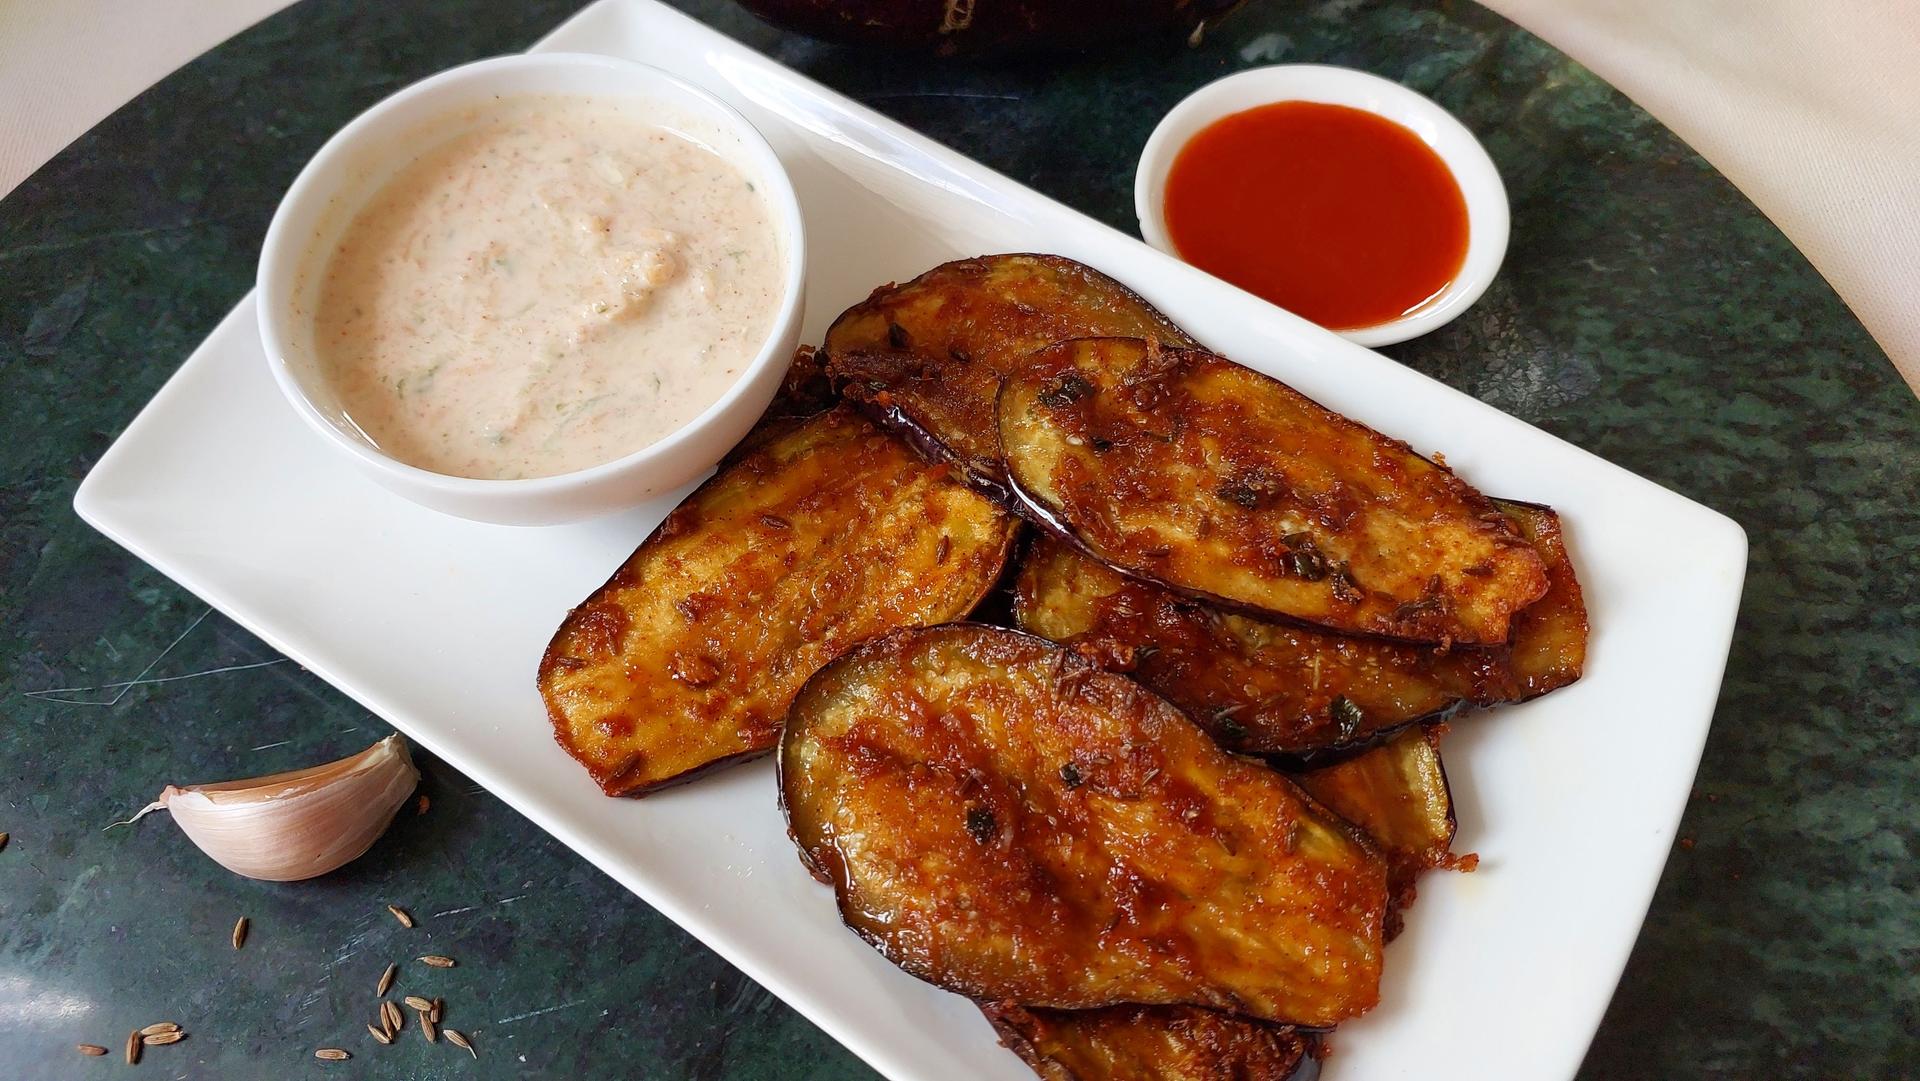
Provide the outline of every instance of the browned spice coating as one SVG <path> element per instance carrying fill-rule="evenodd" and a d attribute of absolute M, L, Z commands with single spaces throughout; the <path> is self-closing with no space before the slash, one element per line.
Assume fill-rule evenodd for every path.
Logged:
<path fill-rule="evenodd" d="M 1169 43 L 1198 41 L 1200 33 L 1243 4 L 1245 0 L 1001 0 L 987 4 L 976 0 L 743 0 L 743 6 L 774 25 L 821 39 L 883 48 L 924 50 L 940 55 L 996 55 L 1014 52 L 1080 50 L 1157 38 Z"/>
<path fill-rule="evenodd" d="M 1525 700 L 1577 681 L 1583 666 L 1588 617 L 1554 512 L 1527 504 L 1498 504 L 1540 554 L 1550 585 L 1547 594 L 1514 617 L 1512 646 L 1453 650 L 1316 631 L 1223 612 L 1159 587 L 1122 576 L 1055 540 L 1038 540 L 1030 549 L 1015 586 L 1014 613 L 1018 627 L 1071 646 L 1100 665 L 1129 674 L 1184 709 L 1230 750 L 1294 755 L 1366 743 L 1417 720 L 1442 715 L 1462 704 L 1487 705 Z"/>
<path fill-rule="evenodd" d="M 1403 444 L 1314 403 L 1285 385 L 1222 357 L 1136 339 L 1104 338 L 1059 343 L 1029 357 L 1003 385 L 998 406 L 1000 445 L 1014 488 L 1033 516 L 1111 566 L 1223 606 L 1334 631 L 1442 644 L 1495 645 L 1507 642 L 1511 616 L 1547 591 L 1546 573 L 1536 552 L 1485 496 Z"/>
<path fill-rule="evenodd" d="M 1425 871 L 1456 864 L 1451 848 L 1456 826 L 1449 787 L 1440 755 L 1438 726 L 1411 728 L 1376 748 L 1330 766 L 1288 774 L 1293 780 L 1330 810 L 1363 830 L 1387 858 L 1394 913 L 1412 905 L 1417 877 Z M 1390 918 L 1390 935 L 1398 921 Z"/>
<path fill-rule="evenodd" d="M 1075 1009 L 1127 1002 L 1204 1005 L 1276 1021 L 1325 1026 L 1364 1012 L 1377 1001 L 1386 888 L 1384 864 L 1360 836 L 1266 766 L 1222 752 L 1177 709 L 1135 684 L 1032 636 L 970 623 L 897 633 L 868 643 L 824 668 L 795 699 L 781 747 L 782 795 L 792 833 L 810 867 L 834 886 L 847 924 L 907 972 L 972 997 Z"/>
<path fill-rule="evenodd" d="M 538 681 L 559 741 L 610 794 L 637 794 L 722 762 L 772 749 L 792 693 L 822 664 L 859 640 L 900 627 L 941 622 L 966 615 L 999 579 L 1016 526 L 1004 512 L 857 415 L 843 408 L 793 425 L 732 463 L 674 510 L 605 585 L 566 617 L 541 663 Z"/>
<path fill-rule="evenodd" d="M 849 400 L 859 402 L 880 422 L 912 432 L 917 443 L 956 462 L 971 480 L 990 491 L 1005 486 L 995 433 L 994 400 L 1000 381 L 1036 349 L 1069 338 L 1109 335 L 1149 338 L 1181 346 L 1194 344 L 1184 331 L 1119 282 L 1085 265 L 1057 256 L 1007 253 L 945 263 L 904 284 L 885 286 L 841 315 L 826 334 L 827 372 Z"/>

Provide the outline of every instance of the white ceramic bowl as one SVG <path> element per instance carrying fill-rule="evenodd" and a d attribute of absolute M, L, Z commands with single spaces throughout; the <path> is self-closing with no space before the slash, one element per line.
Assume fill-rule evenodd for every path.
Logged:
<path fill-rule="evenodd" d="M 1464 194 L 1469 222 L 1468 248 L 1462 267 L 1450 285 L 1428 303 L 1399 319 L 1338 333 L 1359 344 L 1372 347 L 1396 343 L 1427 333 L 1452 320 L 1479 298 L 1500 269 L 1509 240 L 1510 210 L 1505 188 L 1489 155 L 1469 130 L 1435 102 L 1392 81 L 1357 70 L 1331 66 L 1301 64 L 1255 68 L 1220 79 L 1194 92 L 1167 114 L 1152 133 L 1142 153 L 1135 182 L 1136 211 L 1144 239 L 1159 250 L 1181 257 L 1168 235 L 1163 213 L 1166 180 L 1174 158 L 1192 137 L 1216 120 L 1254 107 L 1284 101 L 1308 101 L 1367 110 L 1407 128 L 1428 145 L 1449 168 Z"/>
<path fill-rule="evenodd" d="M 579 519 L 619 510 L 686 483 L 710 467 L 749 430 L 775 393 L 799 338 L 806 254 L 801 215 L 791 183 L 772 148 L 744 117 L 719 99 L 660 69 L 625 60 L 586 54 L 545 53 L 494 58 L 451 69 L 408 87 L 367 110 L 330 139 L 299 174 L 272 218 L 258 268 L 259 330 L 273 375 L 293 408 L 340 456 L 392 491 L 423 505 L 464 518 L 507 524 L 542 524 Z M 339 235 L 368 198 L 433 136 L 435 121 L 492 98 L 528 94 L 570 94 L 657 102 L 676 128 L 710 146 L 752 179 L 765 195 L 785 260 L 782 293 L 765 341 L 732 387 L 690 423 L 648 447 L 613 461 L 556 476 L 519 480 L 485 480 L 450 476 L 408 465 L 384 454 L 351 423 L 319 369 L 312 342 L 312 293 Z"/>

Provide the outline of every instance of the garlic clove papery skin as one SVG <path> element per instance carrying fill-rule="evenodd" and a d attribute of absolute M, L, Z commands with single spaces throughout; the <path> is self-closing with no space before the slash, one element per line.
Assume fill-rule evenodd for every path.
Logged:
<path fill-rule="evenodd" d="M 249 779 L 193 786 L 167 786 L 157 802 L 203 852 L 229 870 L 246 877 L 272 881 L 295 881 L 325 874 L 364 854 L 385 831 L 420 781 L 405 741 L 395 734 L 356 755 L 319 766 Z"/>

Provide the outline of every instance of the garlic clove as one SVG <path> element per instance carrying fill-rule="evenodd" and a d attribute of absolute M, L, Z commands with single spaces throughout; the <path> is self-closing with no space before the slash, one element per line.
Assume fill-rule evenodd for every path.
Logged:
<path fill-rule="evenodd" d="M 167 786 L 156 801 L 135 816 L 135 820 L 153 810 L 166 809 L 193 843 L 222 866 L 245 877 L 274 881 L 294 881 L 325 874 L 361 856 L 383 834 L 420 781 L 405 741 L 395 734 L 355 755 L 327 764 L 255 778 L 199 785 Z"/>

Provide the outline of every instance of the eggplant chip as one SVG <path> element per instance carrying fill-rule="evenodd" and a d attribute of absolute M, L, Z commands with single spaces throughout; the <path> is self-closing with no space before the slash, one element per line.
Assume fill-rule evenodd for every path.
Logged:
<path fill-rule="evenodd" d="M 1106 668 L 1126 672 L 1182 708 L 1226 747 L 1235 751 L 1309 758 L 1373 743 L 1416 721 L 1440 719 L 1464 704 L 1486 706 L 1529 699 L 1574 682 L 1582 672 L 1587 623 L 1581 592 L 1551 509 L 1502 501 L 1499 505 L 1534 545 L 1552 583 L 1547 594 L 1514 617 L 1511 646 L 1438 652 L 1431 647 L 1328 633 L 1226 613 L 1155 586 L 1125 577 L 1058 541 L 1037 538 L 1021 567 L 1014 589 L 1014 618 L 1018 627 L 1071 647 Z"/>
<path fill-rule="evenodd" d="M 926 358 L 903 352 L 859 352 L 831 355 L 829 371 L 841 394 L 881 425 L 903 436 L 930 459 L 951 462 L 972 486 L 1000 502 L 1010 502 L 999 451 L 993 411 L 1001 376 L 983 365 L 944 358 Z"/>
<path fill-rule="evenodd" d="M 980 1007 L 1006 1045 L 1047 1081 L 1304 1081 L 1302 1066 L 1309 1063 L 1307 1039 L 1293 1028 L 1193 1007 L 1127 1005 L 1088 1010 L 1061 1010 L 1004 1003 L 983 1003 Z"/>
<path fill-rule="evenodd" d="M 971 623 L 902 631 L 867 643 L 823 668 L 794 699 L 780 747 L 782 798 L 790 829 L 810 870 L 834 887 L 844 921 L 888 959 L 917 977 L 977 999 L 1076 1009 L 1134 1003 L 1201 1005 L 1279 1022 L 1323 1027 L 1363 1013 L 1377 1002 L 1386 893 L 1385 866 L 1362 836 L 1269 768 L 1219 749 L 1175 707 L 1140 686 L 1031 635 Z"/>
<path fill-rule="evenodd" d="M 1565 544 L 1564 533 L 1558 514 L 1549 507 L 1514 501 L 1496 501 L 1539 554 L 1545 566 L 1550 588 L 1542 599 L 1515 615 L 1512 642 L 1503 666 L 1484 675 L 1485 685 L 1499 690 L 1482 692 L 1481 701 L 1490 693 L 1499 695 L 1501 701 L 1524 701 L 1574 683 L 1583 672 L 1589 626 L 1583 593 Z"/>
<path fill-rule="evenodd" d="M 976 362 L 999 374 L 1011 371 L 1023 357 L 1045 345 L 1070 338 L 1107 335 L 1155 339 L 1171 344 L 1192 344 L 1183 331 L 1126 286 L 1091 267 L 1057 255 L 1000 254 L 943 263 L 908 282 L 882 287 L 838 317 L 826 333 L 823 348 L 831 357 L 862 352 L 897 352 Z"/>
<path fill-rule="evenodd" d="M 540 665 L 538 681 L 559 741 L 610 794 L 637 794 L 727 761 L 773 748 L 791 696 L 818 667 L 859 640 L 902 627 L 938 623 L 964 616 L 995 586 L 1017 526 L 1009 515 L 856 414 L 843 408 L 800 422 L 725 467 L 670 514 L 602 588 L 566 616 Z"/>
<path fill-rule="evenodd" d="M 862 404 L 880 423 L 908 432 L 922 449 L 955 461 L 970 480 L 998 497 L 1005 483 L 995 431 L 994 401 L 1000 380 L 1035 349 L 1064 339 L 1108 335 L 1148 338 L 1182 346 L 1194 344 L 1184 332 L 1119 282 L 1083 264 L 1056 255 L 1009 254 L 971 258 L 943 264 L 904 284 L 882 288 L 841 315 L 827 332 L 823 349 L 828 355 L 827 372 L 846 397 Z"/>
<path fill-rule="evenodd" d="M 1413 728 L 1374 749 L 1333 765 L 1291 774 L 1293 780 L 1330 810 L 1363 830 L 1386 857 L 1395 911 L 1412 904 L 1417 876 L 1426 870 L 1453 865 L 1457 861 L 1450 851 L 1456 827 L 1449 786 L 1438 748 L 1438 732 L 1432 727 Z"/>
<path fill-rule="evenodd" d="M 1125 672 L 1182 708 L 1226 748 L 1243 753 L 1300 755 L 1363 744 L 1420 719 L 1439 716 L 1461 703 L 1463 689 L 1446 678 L 1450 664 L 1465 651 L 1436 656 L 1431 648 L 1327 633 L 1224 613 L 1159 587 L 1126 578 L 1058 541 L 1042 538 L 1033 543 L 1014 586 L 1014 615 L 1018 627 L 1069 646 L 1106 668 Z"/>
<path fill-rule="evenodd" d="M 1347 633 L 1444 644 L 1497 645 L 1507 642 L 1512 614 L 1539 599 L 1549 586 L 1540 560 L 1521 534 L 1481 493 L 1404 445 L 1321 406 L 1275 380 L 1215 355 L 1133 339 L 1103 338 L 1058 343 L 1031 356 L 1003 385 L 998 404 L 999 436 L 1012 487 L 1030 516 L 1116 569 L 1224 607 Z"/>

